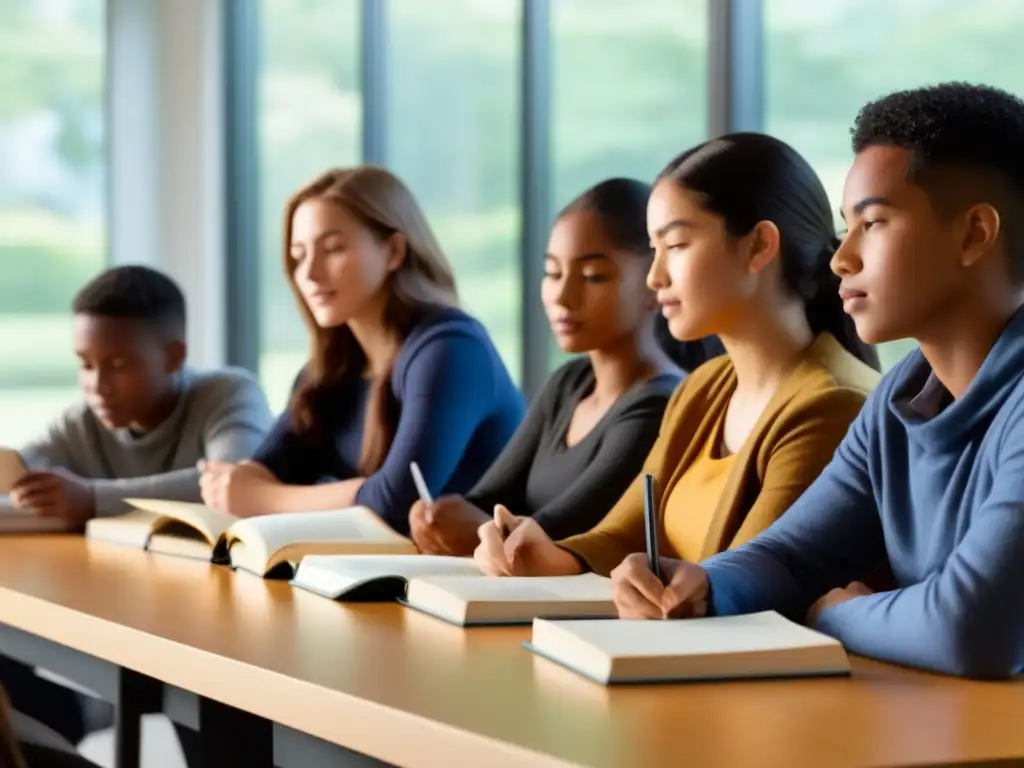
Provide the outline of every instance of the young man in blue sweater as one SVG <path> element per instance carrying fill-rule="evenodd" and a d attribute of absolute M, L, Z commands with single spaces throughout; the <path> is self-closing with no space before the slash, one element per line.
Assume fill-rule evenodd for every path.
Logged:
<path fill-rule="evenodd" d="M 837 638 L 852 652 L 929 670 L 980 678 L 1004 678 L 1024 670 L 1024 408 L 1024 118 L 1024 102 L 998 89 L 954 83 L 891 94 L 862 108 L 852 132 L 855 160 L 846 180 L 842 211 L 849 230 L 831 266 L 842 279 L 841 294 L 863 340 L 874 343 L 912 337 L 921 345 L 877 386 L 825 472 L 778 522 L 752 543 L 697 564 L 665 561 L 669 584 L 663 588 L 640 563 L 626 561 L 614 576 L 620 615 L 724 615 L 773 609 Z M 874 594 L 858 580 L 887 558 L 898 588 Z"/>

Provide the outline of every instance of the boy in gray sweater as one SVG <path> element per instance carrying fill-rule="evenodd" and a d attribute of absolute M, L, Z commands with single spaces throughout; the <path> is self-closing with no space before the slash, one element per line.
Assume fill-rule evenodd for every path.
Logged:
<path fill-rule="evenodd" d="M 179 288 L 165 275 L 145 267 L 127 266 L 108 270 L 82 290 L 74 300 L 74 347 L 80 362 L 79 379 L 85 401 L 70 408 L 53 423 L 45 436 L 21 449 L 21 456 L 30 470 L 11 491 L 11 501 L 18 507 L 80 524 L 94 516 L 112 515 L 128 511 L 124 498 L 143 497 L 200 502 L 198 461 L 209 459 L 234 462 L 250 457 L 271 427 L 272 417 L 261 387 L 249 373 L 236 368 L 201 374 L 185 367 L 185 300 Z"/>
<path fill-rule="evenodd" d="M 60 517 L 78 529 L 90 518 L 129 511 L 125 499 L 139 496 L 200 502 L 198 462 L 207 459 L 236 462 L 251 457 L 271 427 L 272 415 L 260 386 L 250 374 L 236 368 L 201 374 L 186 367 L 186 312 L 184 296 L 174 282 L 159 272 L 139 265 L 109 269 L 82 289 L 74 300 L 74 344 L 84 402 L 71 407 L 54 422 L 44 436 L 19 451 L 29 470 L 10 491 L 11 503 L 40 515 Z M 0 679 L 15 709 L 46 724 L 74 744 L 86 734 L 81 701 L 77 693 L 37 677 L 32 669 L 0 655 Z"/>

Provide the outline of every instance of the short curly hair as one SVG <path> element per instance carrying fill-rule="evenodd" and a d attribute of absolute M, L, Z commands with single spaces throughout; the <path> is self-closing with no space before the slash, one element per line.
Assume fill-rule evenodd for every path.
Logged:
<path fill-rule="evenodd" d="M 1009 92 L 991 86 L 956 82 L 935 85 L 894 92 L 871 102 L 861 108 L 851 129 L 852 147 L 855 155 L 872 146 L 889 146 L 906 150 L 910 155 L 909 180 L 924 189 L 939 213 L 951 214 L 983 199 L 1000 209 L 1003 230 L 1014 277 L 1024 281 L 1024 101 Z"/>
<path fill-rule="evenodd" d="M 145 266 L 127 265 L 108 269 L 82 288 L 74 298 L 72 307 L 75 314 L 126 319 L 157 327 L 180 336 L 184 336 L 186 321 L 186 302 L 182 292 L 175 282 L 161 272 Z"/>

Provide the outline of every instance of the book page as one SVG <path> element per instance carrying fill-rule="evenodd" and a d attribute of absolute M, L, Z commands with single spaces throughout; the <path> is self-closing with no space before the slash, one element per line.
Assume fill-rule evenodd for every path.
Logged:
<path fill-rule="evenodd" d="M 419 555 L 348 555 L 322 556 L 313 555 L 302 560 L 292 581 L 293 585 L 319 593 L 337 597 L 361 585 L 377 580 L 397 578 L 406 581 L 417 575 L 434 574 L 458 574 L 480 577 L 480 572 L 472 558 Z"/>
<path fill-rule="evenodd" d="M 277 551 L 289 545 L 305 542 L 362 542 L 407 543 L 412 547 L 411 541 L 392 530 L 371 511 L 361 506 L 347 509 L 321 512 L 287 513 L 258 516 L 237 521 L 230 528 L 230 537 L 243 541 L 250 555 L 248 559 L 269 562 Z"/>
<path fill-rule="evenodd" d="M 0 448 L 0 493 L 7 494 L 28 470 L 19 453 L 13 449 L 5 448 Z"/>
<path fill-rule="evenodd" d="M 190 526 L 176 521 L 172 526 L 155 533 L 151 536 L 146 548 L 150 553 L 168 555 L 200 560 L 207 562 L 211 560 L 213 553 L 213 548 L 200 533 Z"/>
<path fill-rule="evenodd" d="M 239 519 L 200 504 L 168 500 L 150 499 L 126 499 L 125 501 L 138 509 L 147 511 L 185 523 L 196 529 L 213 546 L 218 538 Z M 155 524 L 158 529 L 160 523 Z"/>
<path fill-rule="evenodd" d="M 806 648 L 839 644 L 835 639 L 790 621 L 772 610 L 749 615 L 661 621 L 606 620 L 602 621 L 565 621 L 557 622 L 538 620 L 534 626 L 534 643 L 541 647 L 549 647 L 548 638 L 559 643 L 559 636 L 568 636 L 594 647 L 611 658 L 745 653 L 759 651 Z"/>
<path fill-rule="evenodd" d="M 93 518 L 86 523 L 85 530 L 86 539 L 101 540 L 136 547 L 144 550 L 148 542 L 152 528 L 161 517 L 155 513 L 137 509 L 127 513 L 111 517 Z"/>
<path fill-rule="evenodd" d="M 478 567 L 472 558 L 423 555 L 388 555 L 384 556 L 362 555 L 340 555 L 336 556 L 311 556 L 303 559 L 299 570 L 317 570 L 331 573 L 354 582 L 358 582 L 380 577 L 397 576 L 407 579 L 433 574 L 444 574 L 482 577 Z"/>
<path fill-rule="evenodd" d="M 417 578 L 416 581 L 446 592 L 466 602 L 534 602 L 551 601 L 584 602 L 612 600 L 611 579 L 594 574 L 584 574 L 575 576 L 547 577 L 496 577 L 468 578 L 446 575 Z"/>

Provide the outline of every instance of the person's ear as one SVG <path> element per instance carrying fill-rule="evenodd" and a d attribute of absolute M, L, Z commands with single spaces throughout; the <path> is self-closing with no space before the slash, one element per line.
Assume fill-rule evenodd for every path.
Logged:
<path fill-rule="evenodd" d="M 769 221 L 760 221 L 744 239 L 747 249 L 748 269 L 751 274 L 758 274 L 774 261 L 778 255 L 780 247 L 780 234 L 776 225 Z"/>
<path fill-rule="evenodd" d="M 962 242 L 960 259 L 962 266 L 969 267 L 979 262 L 982 257 L 993 250 L 1001 230 L 1001 219 L 998 210 L 989 203 L 980 203 L 971 207 L 965 214 L 965 220 L 966 226 Z"/>
<path fill-rule="evenodd" d="M 395 232 L 388 237 L 386 243 L 388 254 L 388 259 L 387 266 L 388 272 L 395 272 L 400 268 L 406 259 L 408 250 L 406 236 L 400 232 Z"/>
<path fill-rule="evenodd" d="M 178 340 L 174 340 L 166 343 L 165 348 L 165 372 L 168 374 L 175 374 L 181 371 L 184 366 L 187 355 L 187 345 L 184 341 Z"/>

